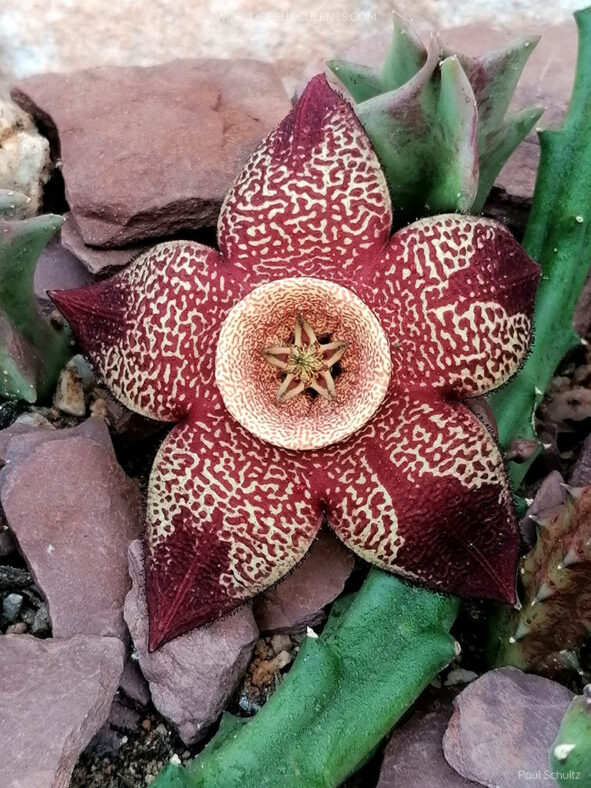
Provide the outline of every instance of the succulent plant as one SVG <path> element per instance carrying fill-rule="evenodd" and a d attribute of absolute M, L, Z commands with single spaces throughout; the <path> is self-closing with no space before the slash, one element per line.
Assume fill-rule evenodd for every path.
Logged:
<path fill-rule="evenodd" d="M 245 723 L 227 714 L 217 734 L 202 753 L 186 769 L 171 764 L 154 783 L 154 788 L 213 788 L 238 785 L 242 788 L 337 786 L 360 766 L 434 676 L 454 658 L 456 645 L 448 632 L 460 606 L 458 601 L 405 583 L 378 570 L 371 570 L 363 588 L 349 605 L 334 606 L 324 631 L 320 637 L 309 631 L 287 679 L 253 719 Z"/>
<path fill-rule="evenodd" d="M 556 783 L 563 788 L 570 788 L 574 785 L 591 785 L 591 685 L 587 685 L 583 691 L 583 695 L 574 698 L 566 712 L 557 736 L 550 749 L 549 756 L 549 765 Z"/>
<path fill-rule="evenodd" d="M 319 75 L 310 82 L 295 109 L 255 152 L 225 200 L 219 222 L 219 252 L 192 242 L 167 242 L 145 253 L 124 271 L 91 287 L 52 294 L 101 376 L 127 405 L 152 418 L 179 422 L 159 450 L 152 472 L 148 497 L 147 586 L 151 647 L 218 617 L 278 581 L 307 552 L 325 517 L 344 544 L 377 566 L 447 592 L 513 601 L 519 541 L 515 514 L 500 454 L 489 432 L 463 402 L 504 383 L 516 371 L 528 348 L 538 268 L 500 222 L 452 214 L 421 220 L 391 236 L 391 204 L 379 162 L 350 105 Z"/>
<path fill-rule="evenodd" d="M 489 652 L 493 666 L 512 665 L 524 669 L 552 675 L 573 660 L 569 651 L 578 648 L 591 632 L 591 496 L 591 487 L 580 488 L 568 488 L 568 498 L 561 511 L 549 518 L 536 517 L 537 541 L 535 547 L 521 559 L 519 573 L 521 609 L 502 608 L 492 619 Z"/>
<path fill-rule="evenodd" d="M 4 189 L 0 189 L 0 217 L 9 218 L 21 218 L 17 215 L 30 203 L 30 198 L 26 195 L 15 191 Z"/>
<path fill-rule="evenodd" d="M 33 284 L 35 268 L 39 257 L 47 242 L 61 226 L 62 220 L 60 216 L 46 215 L 23 220 L 0 219 L 0 396 L 23 399 L 29 403 L 50 395 L 61 369 L 69 355 L 72 336 L 64 325 L 53 325 L 42 313 L 35 299 Z M 23 202 L 18 194 L 0 194 L 0 207 L 13 211 Z"/>
<path fill-rule="evenodd" d="M 540 132 L 541 157 L 532 207 L 523 242 L 525 249 L 542 266 L 542 276 L 536 300 L 535 340 L 531 352 L 519 373 L 508 385 L 491 396 L 490 403 L 497 420 L 500 444 L 506 449 L 516 439 L 534 439 L 533 414 L 564 355 L 581 343 L 573 327 L 573 316 L 591 261 L 591 96 L 591 7 L 575 13 L 579 34 L 579 49 L 574 89 L 564 124 L 560 129 Z M 512 465 L 510 472 L 515 485 L 522 480 L 532 461 L 532 456 L 527 462 Z"/>
<path fill-rule="evenodd" d="M 394 14 L 394 31 L 389 51 L 381 68 L 377 69 L 333 59 L 327 64 L 356 101 L 356 111 L 383 165 L 395 206 L 394 220 L 401 225 L 422 216 L 451 211 L 480 212 L 491 188 L 503 165 L 543 112 L 541 107 L 529 107 L 508 115 L 507 111 L 521 72 L 537 41 L 537 37 L 521 37 L 504 48 L 473 58 L 448 50 L 435 35 L 426 49 L 409 23 Z"/>

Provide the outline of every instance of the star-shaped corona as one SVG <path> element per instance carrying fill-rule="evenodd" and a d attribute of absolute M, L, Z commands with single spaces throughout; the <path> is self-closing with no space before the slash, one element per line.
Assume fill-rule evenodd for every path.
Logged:
<path fill-rule="evenodd" d="M 293 343 L 284 346 L 275 345 L 265 348 L 262 353 L 268 363 L 286 374 L 277 392 L 277 402 L 285 402 L 309 389 L 328 400 L 334 400 L 337 396 L 335 382 L 333 376 L 333 368 L 347 349 L 347 343 L 338 340 L 320 343 L 311 327 L 300 312 L 296 318 Z"/>
<path fill-rule="evenodd" d="M 281 579 L 305 555 L 324 521 L 359 557 L 439 591 L 513 602 L 519 535 L 510 490 L 497 444 L 465 402 L 503 384 L 516 372 L 528 348 L 539 269 L 503 226 L 492 219 L 448 214 L 420 220 L 391 235 L 392 207 L 380 164 L 350 104 L 319 75 L 310 82 L 294 109 L 253 154 L 224 201 L 218 223 L 219 251 L 188 241 L 167 241 L 148 251 L 115 276 L 86 288 L 52 294 L 101 377 L 124 404 L 147 417 L 176 423 L 155 457 L 147 495 L 146 588 L 150 622 L 150 648 L 225 614 Z"/>

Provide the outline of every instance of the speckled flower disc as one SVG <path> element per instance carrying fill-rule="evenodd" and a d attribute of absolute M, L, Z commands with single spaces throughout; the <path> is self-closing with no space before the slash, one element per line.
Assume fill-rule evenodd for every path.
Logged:
<path fill-rule="evenodd" d="M 354 433 L 374 415 L 388 388 L 391 369 L 388 341 L 375 315 L 353 292 L 338 284 L 314 278 L 303 277 L 278 280 L 256 288 L 232 309 L 223 325 L 218 342 L 216 358 L 216 381 L 226 406 L 234 418 L 254 435 L 274 445 L 295 450 L 317 449 L 339 441 Z M 266 346 L 288 344 L 293 326 L 300 311 L 318 334 L 328 338 L 337 337 L 347 342 L 348 348 L 340 363 L 341 368 L 336 383 L 336 400 L 329 401 L 317 396 L 299 396 L 287 402 L 278 403 L 275 396 L 280 374 L 264 360 L 262 351 Z"/>

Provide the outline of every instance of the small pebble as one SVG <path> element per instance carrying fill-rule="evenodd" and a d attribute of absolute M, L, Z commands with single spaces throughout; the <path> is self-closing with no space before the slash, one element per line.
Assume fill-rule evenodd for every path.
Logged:
<path fill-rule="evenodd" d="M 142 728 L 147 731 L 149 731 L 151 728 L 151 722 L 149 718 L 147 718 L 143 720 L 142 724 Z"/>
<path fill-rule="evenodd" d="M 290 637 L 286 634 L 279 633 L 274 635 L 271 639 L 271 645 L 273 650 L 276 655 L 283 651 L 290 651 L 292 646 L 292 642 Z"/>
<path fill-rule="evenodd" d="M 4 599 L 2 605 L 2 615 L 10 623 L 14 622 L 18 616 L 21 610 L 23 602 L 23 595 L 15 593 L 9 593 Z"/>
<path fill-rule="evenodd" d="M 169 735 L 168 731 L 165 726 L 161 723 L 156 727 L 156 732 L 161 736 L 167 736 Z"/>
<path fill-rule="evenodd" d="M 36 612 L 31 628 L 32 634 L 37 636 L 42 635 L 50 634 L 50 625 L 47 608 L 45 604 L 42 604 Z"/>
<path fill-rule="evenodd" d="M 6 634 L 25 634 L 27 631 L 27 625 L 23 622 L 17 622 L 17 623 L 9 625 L 6 630 Z"/>

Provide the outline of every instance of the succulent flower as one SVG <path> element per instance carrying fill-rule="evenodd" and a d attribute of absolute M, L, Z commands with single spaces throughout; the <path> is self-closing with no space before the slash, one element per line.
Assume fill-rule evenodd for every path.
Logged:
<path fill-rule="evenodd" d="M 375 153 L 351 106 L 318 75 L 310 83 L 293 111 L 253 154 L 224 201 L 219 221 L 219 252 L 196 243 L 177 241 L 157 245 L 112 278 L 86 288 L 52 294 L 88 355 L 113 392 L 133 410 L 163 421 L 178 421 L 157 453 L 149 484 L 146 564 L 151 648 L 229 611 L 277 581 L 303 558 L 325 519 L 350 549 L 374 564 L 440 590 L 513 602 L 519 537 L 508 484 L 499 450 L 487 430 L 462 402 L 504 383 L 518 368 L 528 347 L 538 268 L 499 222 L 452 214 L 421 220 L 390 237 L 392 214 L 387 185 Z"/>

